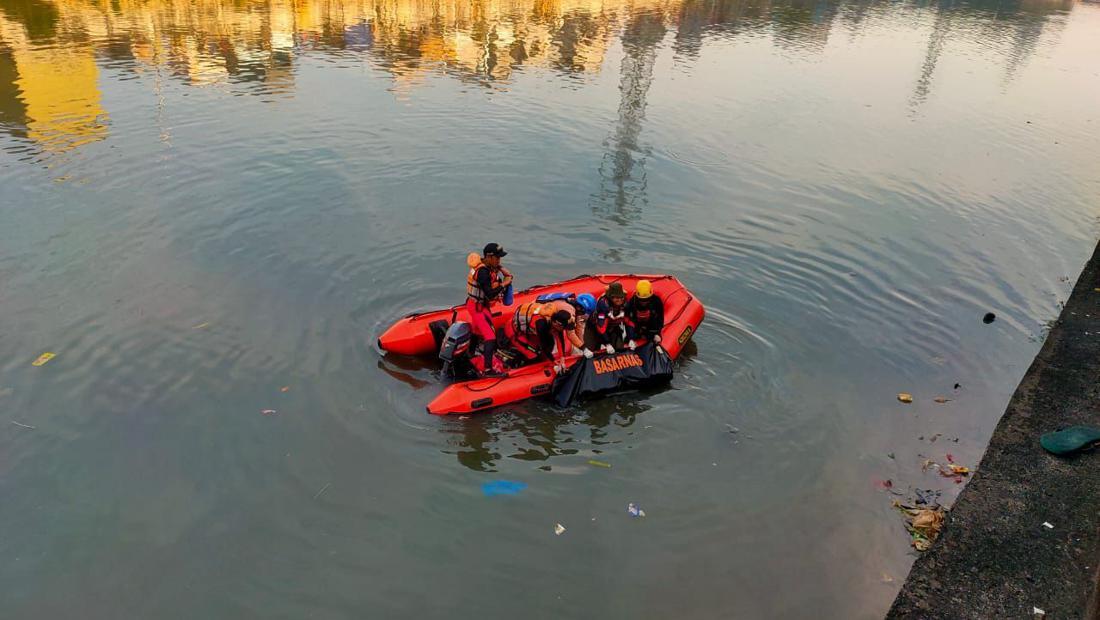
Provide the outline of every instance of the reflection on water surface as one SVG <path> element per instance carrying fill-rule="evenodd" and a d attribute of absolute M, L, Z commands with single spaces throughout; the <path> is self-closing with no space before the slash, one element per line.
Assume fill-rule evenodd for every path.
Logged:
<path fill-rule="evenodd" d="M 467 2 L 375 2 L 356 0 L 235 2 L 204 0 L 94 2 L 83 0 L 5 0 L 0 17 L 0 124 L 13 135 L 28 139 L 47 152 L 65 151 L 108 136 L 110 119 L 99 91 L 101 70 L 154 74 L 157 89 L 162 80 L 178 80 L 193 86 L 227 85 L 237 92 L 273 98 L 296 94 L 295 67 L 302 57 L 313 55 L 340 64 L 365 62 L 390 74 L 394 92 L 410 94 L 426 76 L 441 73 L 487 88 L 506 88 L 515 71 L 546 68 L 569 80 L 602 70 L 609 46 L 622 44 L 619 123 L 607 140 L 611 148 L 600 170 L 610 183 L 599 191 L 620 215 L 635 208 L 629 187 L 644 188 L 645 178 L 637 141 L 657 49 L 671 32 L 674 62 L 696 62 L 706 39 L 767 37 L 777 46 L 798 55 L 820 53 L 831 35 L 853 36 L 864 21 L 890 5 L 880 2 L 847 5 L 832 1 L 756 2 L 743 0 Z M 916 104 L 928 97 L 937 60 L 951 32 L 981 29 L 980 37 L 1007 41 L 1011 49 L 1003 54 L 1007 80 L 1033 51 L 1051 16 L 1063 15 L 1074 3 L 1070 0 L 966 3 L 939 3 L 913 100 Z M 924 5 L 915 3 L 901 9 L 918 10 Z"/>
<path fill-rule="evenodd" d="M 961 487 L 920 468 L 926 458 L 976 465 L 1002 410 L 1100 233 L 1096 146 L 1100 139 L 1100 6 L 1086 2 L 684 1 L 496 2 L 0 0 L 0 398 L 0 424 L 0 533 L 0 618 L 466 617 L 881 618 L 913 559 L 905 533 L 878 480 L 891 479 L 895 490 L 938 488 L 949 502 Z M 437 364 L 379 355 L 373 341 L 399 315 L 462 301 L 465 254 L 490 239 L 503 242 L 521 286 L 601 272 L 674 273 L 705 303 L 708 315 L 668 389 L 607 399 L 560 411 L 538 401 L 467 419 L 435 418 L 423 411 L 440 385 Z M 504 478 L 529 485 L 516 497 L 484 498 L 481 483 Z M 46 350 L 58 355 L 40 368 L 29 363 Z M 645 508 L 645 520 L 625 514 L 629 502 Z"/>

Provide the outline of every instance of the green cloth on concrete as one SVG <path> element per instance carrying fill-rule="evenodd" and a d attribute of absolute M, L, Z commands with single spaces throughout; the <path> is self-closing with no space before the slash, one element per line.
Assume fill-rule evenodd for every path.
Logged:
<path fill-rule="evenodd" d="M 1100 440 L 1100 428 L 1085 426 L 1074 426 L 1055 432 L 1047 433 L 1041 436 L 1040 441 L 1041 446 L 1049 452 L 1058 455 L 1066 455 L 1090 447 Z"/>

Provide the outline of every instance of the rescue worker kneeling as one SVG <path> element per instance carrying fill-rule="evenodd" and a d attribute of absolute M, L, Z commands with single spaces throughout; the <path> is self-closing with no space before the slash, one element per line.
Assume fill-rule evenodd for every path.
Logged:
<path fill-rule="evenodd" d="M 570 318 L 567 327 L 564 331 L 565 336 L 572 348 L 576 349 L 587 358 L 591 358 L 594 354 L 585 346 L 584 337 L 588 317 L 595 310 L 595 300 L 593 296 L 585 294 L 575 297 L 571 296 L 560 299 L 555 299 L 545 303 L 541 311 L 543 315 L 550 316 L 559 311 L 563 311 L 569 314 Z"/>
<path fill-rule="evenodd" d="M 589 321 L 584 340 L 590 349 L 600 349 L 611 355 L 618 349 L 628 348 L 632 350 L 635 348 L 633 325 L 626 313 L 626 294 L 621 283 L 614 282 L 607 287 L 605 294 L 598 299 L 592 322 Z"/>
<path fill-rule="evenodd" d="M 543 359 L 555 362 L 555 368 L 559 373 L 565 370 L 564 360 L 574 347 L 580 348 L 585 357 L 592 357 L 592 352 L 583 347 L 583 340 L 578 332 L 575 311 L 570 303 L 563 300 L 546 303 L 529 302 L 519 306 L 504 330 L 513 350 L 521 357 L 524 365 Z"/>
<path fill-rule="evenodd" d="M 660 333 L 664 325 L 664 311 L 663 304 L 660 298 L 652 293 L 652 284 L 647 280 L 639 280 L 636 287 L 634 296 L 627 302 L 625 310 L 626 316 L 632 325 L 634 330 L 635 338 L 660 343 L 661 339 Z"/>

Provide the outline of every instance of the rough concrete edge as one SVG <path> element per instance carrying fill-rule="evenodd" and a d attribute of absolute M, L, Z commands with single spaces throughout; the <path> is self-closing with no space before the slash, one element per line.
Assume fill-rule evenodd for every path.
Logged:
<path fill-rule="evenodd" d="M 987 451 L 983 456 L 974 477 L 957 499 L 953 507 L 958 507 L 984 491 L 983 485 L 974 483 L 983 478 L 983 474 L 994 475 L 984 467 L 1005 434 L 1010 434 L 1017 418 L 1030 416 L 1030 406 L 1035 392 L 1041 381 L 1041 376 L 1055 358 L 1055 353 L 1065 338 L 1061 325 L 1077 301 L 1091 291 L 1090 278 L 1095 279 L 1100 271 L 1100 244 L 1083 267 L 1071 293 L 1064 306 L 1053 328 L 1048 333 L 1043 345 L 1022 378 L 992 434 Z M 945 538 L 950 538 L 951 530 L 965 527 L 952 519 L 949 511 L 944 530 L 932 549 L 918 557 L 886 615 L 887 619 L 911 617 L 903 605 L 920 598 L 919 587 L 914 584 L 942 571 L 934 566 L 941 543 Z M 1098 561 L 1090 579 L 1083 586 L 1086 590 L 1080 598 L 1084 603 L 1080 610 L 1080 617 L 1084 619 L 1100 620 L 1100 563 Z M 1100 514 L 1095 529 L 1100 538 Z M 956 609 L 957 614 L 966 614 L 965 609 Z"/>
<path fill-rule="evenodd" d="M 1093 574 L 1092 583 L 1092 591 L 1089 596 L 1084 612 L 1083 617 L 1087 619 L 1097 620 L 1100 619 L 1100 566 L 1099 564 Z"/>

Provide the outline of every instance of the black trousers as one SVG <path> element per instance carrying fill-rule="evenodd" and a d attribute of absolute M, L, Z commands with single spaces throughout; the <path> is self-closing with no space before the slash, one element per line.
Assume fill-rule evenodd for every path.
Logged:
<path fill-rule="evenodd" d="M 595 321 L 590 321 L 585 325 L 584 342 L 585 346 L 590 350 L 595 351 L 601 346 L 605 344 L 609 344 L 617 350 L 621 350 L 626 348 L 627 339 L 625 335 L 625 328 L 621 325 L 616 325 L 610 326 L 605 334 L 600 334 L 595 325 Z"/>

